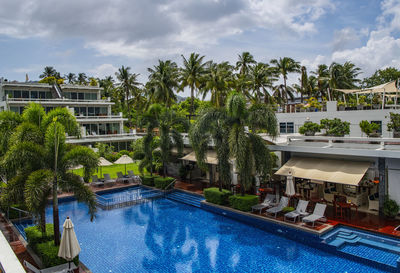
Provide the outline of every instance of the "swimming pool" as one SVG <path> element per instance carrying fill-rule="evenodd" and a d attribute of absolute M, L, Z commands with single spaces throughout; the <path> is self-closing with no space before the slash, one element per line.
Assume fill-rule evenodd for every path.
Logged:
<path fill-rule="evenodd" d="M 99 210 L 95 222 L 90 222 L 85 205 L 72 201 L 59 204 L 61 224 L 66 217 L 70 216 L 75 225 L 75 230 L 82 249 L 80 259 L 94 272 L 104 273 L 115 272 L 238 272 L 382 272 L 376 269 L 305 245 L 222 216 L 191 206 L 163 198 L 159 198 L 152 201 L 128 207 L 111 210 Z M 52 218 L 52 211 L 50 206 L 46 212 L 49 223 Z"/>

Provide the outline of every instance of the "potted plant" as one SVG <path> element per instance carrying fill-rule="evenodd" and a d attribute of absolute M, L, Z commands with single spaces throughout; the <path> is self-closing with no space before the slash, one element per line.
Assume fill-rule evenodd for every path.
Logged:
<path fill-rule="evenodd" d="M 350 123 L 341 121 L 341 119 L 337 118 L 333 118 L 335 119 L 322 119 L 320 122 L 321 126 L 319 127 L 326 130 L 326 135 L 329 136 L 336 136 L 343 137 L 344 135 L 348 135 L 350 132 Z"/>
<path fill-rule="evenodd" d="M 387 126 L 388 127 L 388 131 L 393 131 L 393 137 L 395 138 L 399 138 L 400 136 L 400 114 L 398 114 L 390 112 L 390 121 Z"/>
<path fill-rule="evenodd" d="M 378 124 L 369 122 L 366 120 L 362 120 L 359 124 L 361 131 L 364 133 L 369 137 L 379 137 L 380 135 L 378 132 L 380 126 Z"/>
<path fill-rule="evenodd" d="M 399 211 L 399 207 L 397 203 L 393 200 L 386 197 L 383 207 L 383 212 L 386 217 L 391 218 L 395 218 L 397 215 Z"/>
<path fill-rule="evenodd" d="M 372 99 L 372 108 L 375 109 L 379 109 L 380 107 L 380 101 L 379 96 L 375 94 Z"/>
<path fill-rule="evenodd" d="M 338 105 L 339 112 L 340 111 L 344 111 L 345 109 L 345 103 L 341 101 L 339 101 L 337 105 Z"/>
<path fill-rule="evenodd" d="M 315 97 L 311 97 L 308 99 L 306 99 L 308 107 L 310 111 L 310 112 L 314 112 L 314 111 L 322 109 L 321 108 L 321 104 Z"/>
<path fill-rule="evenodd" d="M 366 96 L 364 95 L 360 96 L 359 95 L 358 101 L 357 110 L 363 110 L 366 105 Z"/>
<path fill-rule="evenodd" d="M 299 129 L 299 133 L 304 135 L 307 136 L 314 136 L 316 132 L 320 132 L 320 125 L 316 123 L 314 123 L 310 121 L 306 121 Z"/>

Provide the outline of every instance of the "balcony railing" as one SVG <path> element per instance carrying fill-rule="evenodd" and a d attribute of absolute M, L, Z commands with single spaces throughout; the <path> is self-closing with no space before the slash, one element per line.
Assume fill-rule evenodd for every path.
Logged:
<path fill-rule="evenodd" d="M 105 119 L 119 119 L 123 118 L 122 115 L 105 115 L 89 116 L 82 116 L 78 115 L 80 116 L 75 116 L 77 120 L 86 119 L 100 119 L 98 120 Z"/>
<path fill-rule="evenodd" d="M 112 103 L 109 99 L 105 100 L 81 100 L 77 99 L 57 98 L 50 98 L 52 99 L 46 98 L 11 98 L 4 96 L 3 99 L 4 100 L 12 102 L 12 101 L 21 102 L 27 101 L 32 102 L 63 102 L 74 103 L 78 102 L 87 103 Z"/>

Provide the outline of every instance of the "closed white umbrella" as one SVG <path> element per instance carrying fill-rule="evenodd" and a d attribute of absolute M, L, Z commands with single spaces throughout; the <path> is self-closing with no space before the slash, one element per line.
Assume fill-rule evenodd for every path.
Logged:
<path fill-rule="evenodd" d="M 80 253 L 81 249 L 74 231 L 74 226 L 71 220 L 70 220 L 68 216 L 63 225 L 63 231 L 59 249 L 58 256 L 65 259 L 69 262 L 69 269 L 70 267 L 70 262 Z"/>
<path fill-rule="evenodd" d="M 294 186 L 293 177 L 291 171 L 289 171 L 289 173 L 287 177 L 286 185 L 286 189 L 285 193 L 287 196 L 291 196 L 295 195 L 295 190 Z"/>
<path fill-rule="evenodd" d="M 100 177 L 102 177 L 102 167 L 105 166 L 110 166 L 114 164 L 102 157 L 99 158 L 99 162 L 98 166 L 100 166 Z"/>
<path fill-rule="evenodd" d="M 129 164 L 134 163 L 133 159 L 130 157 L 126 155 L 122 155 L 119 159 L 114 162 L 116 164 L 124 164 L 125 166 L 125 176 L 126 174 L 126 164 Z"/>

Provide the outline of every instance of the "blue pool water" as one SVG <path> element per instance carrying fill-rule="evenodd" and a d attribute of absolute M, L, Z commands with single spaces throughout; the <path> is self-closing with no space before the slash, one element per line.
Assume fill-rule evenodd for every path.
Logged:
<path fill-rule="evenodd" d="M 111 210 L 99 210 L 95 220 L 90 223 L 86 206 L 75 201 L 60 203 L 59 207 L 61 223 L 68 215 L 75 224 L 75 230 L 82 249 L 80 259 L 95 273 L 163 272 L 382 272 L 378 270 L 317 249 L 312 248 L 288 239 L 204 210 L 166 199 L 160 198 L 149 202 L 127 207 Z M 50 206 L 46 212 L 48 222 L 52 221 L 52 212 Z"/>

